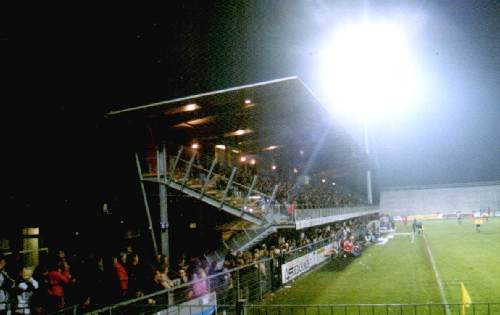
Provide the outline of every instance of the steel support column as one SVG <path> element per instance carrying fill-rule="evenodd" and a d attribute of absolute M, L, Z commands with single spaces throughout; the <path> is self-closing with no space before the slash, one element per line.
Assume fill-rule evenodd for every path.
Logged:
<path fill-rule="evenodd" d="M 136 154 L 135 153 L 136 163 L 137 169 L 140 181 L 140 184 L 144 202 L 146 214 L 148 222 L 149 227 L 147 228 L 149 229 L 152 241 L 153 249 L 156 256 L 158 253 L 158 249 L 154 231 L 154 228 L 152 223 L 150 211 L 146 193 L 145 187 L 144 185 L 142 172 L 138 155 Z"/>
<path fill-rule="evenodd" d="M 368 127 L 366 121 L 365 121 L 363 125 L 364 125 L 364 139 L 365 151 L 368 158 L 368 167 L 366 171 L 366 195 L 368 204 L 373 204 L 372 187 L 372 180 L 370 166 L 370 151 L 369 140 Z"/>
<path fill-rule="evenodd" d="M 161 253 L 165 255 L 170 259 L 169 242 L 169 231 L 168 208 L 168 196 L 167 185 L 163 184 L 167 182 L 167 157 L 165 144 L 163 144 L 161 150 L 157 150 L 158 171 L 159 181 L 159 203 L 160 217 L 160 245 Z"/>

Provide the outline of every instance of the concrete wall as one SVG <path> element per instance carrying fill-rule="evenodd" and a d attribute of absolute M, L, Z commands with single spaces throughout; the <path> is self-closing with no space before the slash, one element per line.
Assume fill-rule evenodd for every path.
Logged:
<path fill-rule="evenodd" d="M 424 186 L 393 188 L 383 188 L 381 192 L 380 211 L 384 213 L 399 214 L 423 214 L 440 212 L 445 213 L 460 211 L 467 213 L 474 211 L 485 210 L 500 211 L 500 182 L 493 182 L 491 183 L 474 183 L 458 185 Z"/>

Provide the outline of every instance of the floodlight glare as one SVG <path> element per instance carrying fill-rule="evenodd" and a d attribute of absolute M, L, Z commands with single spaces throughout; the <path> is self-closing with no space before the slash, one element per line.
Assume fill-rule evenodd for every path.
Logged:
<path fill-rule="evenodd" d="M 409 45 L 408 36 L 400 25 L 390 24 L 363 23 L 359 24 L 348 25 L 335 32 L 327 48 L 321 52 L 320 71 L 323 93 L 327 101 L 335 112 L 351 115 L 357 118 L 365 118 L 376 116 L 385 116 L 404 109 L 413 104 L 420 93 L 420 87 L 416 63 Z"/>

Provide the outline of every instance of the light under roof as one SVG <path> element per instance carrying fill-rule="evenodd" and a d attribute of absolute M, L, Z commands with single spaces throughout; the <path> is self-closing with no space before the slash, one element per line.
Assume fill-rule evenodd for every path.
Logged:
<path fill-rule="evenodd" d="M 281 145 L 271 145 L 263 149 L 265 151 L 269 151 L 274 150 L 278 148 L 280 148 L 283 146 Z"/>
<path fill-rule="evenodd" d="M 240 136 L 251 133 L 254 131 L 251 129 L 238 129 L 238 130 L 231 132 L 225 134 L 224 136 L 228 137 L 235 136 Z"/>
<path fill-rule="evenodd" d="M 192 111 L 197 109 L 201 107 L 194 103 L 192 103 L 184 106 L 184 111 Z"/>

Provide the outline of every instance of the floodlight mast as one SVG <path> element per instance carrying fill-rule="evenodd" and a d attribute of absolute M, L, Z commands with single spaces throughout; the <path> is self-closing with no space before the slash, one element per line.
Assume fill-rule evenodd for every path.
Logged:
<path fill-rule="evenodd" d="M 368 131 L 368 127 L 366 121 L 367 120 L 363 120 L 364 134 L 364 142 L 365 152 L 368 158 L 366 174 L 366 196 L 368 204 L 371 205 L 373 204 L 372 186 L 372 182 L 370 164 L 370 160 L 369 162 L 370 156 L 369 138 Z"/>

